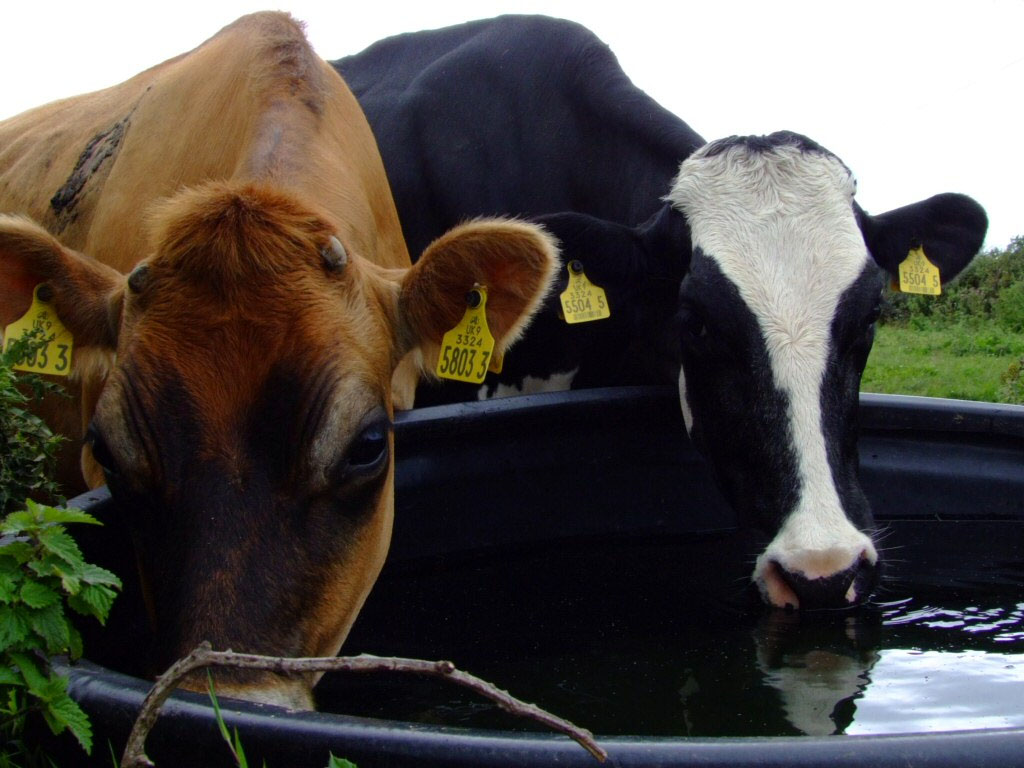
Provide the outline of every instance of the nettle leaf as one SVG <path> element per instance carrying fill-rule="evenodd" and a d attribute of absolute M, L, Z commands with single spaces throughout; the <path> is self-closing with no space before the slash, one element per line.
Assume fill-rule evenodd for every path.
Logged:
<path fill-rule="evenodd" d="M 8 666 L 0 666 L 0 686 L 12 686 L 25 687 L 25 682 L 22 676 L 12 668 Z"/>
<path fill-rule="evenodd" d="M 77 576 L 71 571 L 67 571 L 58 566 L 54 567 L 55 575 L 61 579 L 62 587 L 65 592 L 69 597 L 78 594 L 81 589 L 81 583 Z"/>
<path fill-rule="evenodd" d="M 79 523 L 97 525 L 103 525 L 100 521 L 92 515 L 82 510 L 74 508 L 56 507 L 51 507 L 47 506 L 42 508 L 42 514 L 45 523 L 67 524 L 72 523 Z"/>
<path fill-rule="evenodd" d="M 53 688 L 51 678 L 41 670 L 36 659 L 27 653 L 18 653 L 12 652 L 8 654 L 12 661 L 20 671 L 30 692 L 35 696 L 46 700 L 53 692 Z"/>
<path fill-rule="evenodd" d="M 37 528 L 37 523 L 32 513 L 26 510 L 9 513 L 0 524 L 0 534 L 11 534 L 15 535 Z"/>
<path fill-rule="evenodd" d="M 29 569 L 42 579 L 51 578 L 59 579 L 64 592 L 71 595 L 76 594 L 80 589 L 80 579 L 75 575 L 73 567 L 55 555 L 51 554 L 40 560 L 28 564 Z"/>
<path fill-rule="evenodd" d="M 82 563 L 82 565 L 75 569 L 75 575 L 88 584 L 95 585 L 103 585 L 113 587 L 120 589 L 122 585 L 121 580 L 112 572 L 106 569 L 96 565 L 88 563 Z"/>
<path fill-rule="evenodd" d="M 37 537 L 40 544 L 46 551 L 60 558 L 70 565 L 74 566 L 83 562 L 83 556 L 75 540 L 62 527 L 57 526 L 45 529 L 39 532 Z"/>
<path fill-rule="evenodd" d="M 60 598 L 59 594 L 55 591 L 47 586 L 39 582 L 30 581 L 23 584 L 20 591 L 20 599 L 26 605 L 32 608 L 45 608 L 59 602 Z M 0 589 L 2 589 L 2 578 L 0 578 Z"/>
<path fill-rule="evenodd" d="M 0 649 L 6 649 L 20 647 L 29 636 L 31 632 L 31 627 L 29 619 L 29 611 L 23 606 L 12 606 L 2 605 L 0 609 Z"/>
<path fill-rule="evenodd" d="M 69 623 L 65 616 L 61 605 L 55 604 L 33 612 L 30 618 L 30 623 L 33 630 L 45 643 L 47 653 L 52 655 L 63 652 L 68 648 L 70 641 Z"/>
<path fill-rule="evenodd" d="M 54 734 L 60 733 L 65 727 L 69 729 L 87 754 L 91 754 L 92 744 L 92 729 L 86 714 L 77 703 L 66 694 L 64 694 L 51 700 L 43 711 L 43 715 Z"/>
<path fill-rule="evenodd" d="M 77 594 L 68 596 L 68 606 L 80 614 L 94 616 L 101 624 L 105 622 L 117 593 L 105 585 L 83 585 L 83 587 Z"/>
<path fill-rule="evenodd" d="M 3 568 L 18 567 L 32 559 L 35 555 L 35 550 L 29 542 L 20 538 L 5 544 L 0 550 L 0 563 L 4 563 Z"/>
<path fill-rule="evenodd" d="M 68 654 L 71 659 L 74 660 L 81 658 L 84 652 L 82 638 L 80 633 L 74 626 L 69 624 L 69 631 Z"/>
<path fill-rule="evenodd" d="M 329 762 L 326 768 L 357 768 L 356 764 L 346 759 L 335 757 L 333 753 L 329 753 Z"/>
<path fill-rule="evenodd" d="M 15 600 L 19 593 L 19 587 L 22 580 L 20 570 L 17 574 L 0 573 L 0 602 L 9 604 Z"/>

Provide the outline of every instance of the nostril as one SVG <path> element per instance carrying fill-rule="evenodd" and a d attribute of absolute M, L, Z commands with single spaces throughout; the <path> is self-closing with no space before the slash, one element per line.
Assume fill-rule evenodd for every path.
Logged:
<path fill-rule="evenodd" d="M 826 575 L 817 575 L 810 577 L 803 572 L 787 569 L 781 563 L 773 562 L 779 575 L 798 598 L 800 607 L 804 609 L 833 609 L 853 606 L 864 602 L 869 596 L 874 587 L 876 578 L 876 568 L 867 553 L 863 552 L 847 569 Z"/>

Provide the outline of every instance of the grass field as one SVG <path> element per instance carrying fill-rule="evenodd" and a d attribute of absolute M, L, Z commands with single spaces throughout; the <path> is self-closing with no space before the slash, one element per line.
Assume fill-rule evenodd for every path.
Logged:
<path fill-rule="evenodd" d="M 861 391 L 883 393 L 906 394 L 997 402 L 1017 402 L 1009 388 L 1001 379 L 1011 365 L 1024 359 L 1024 333 L 1012 333 L 996 328 L 951 325 L 910 326 L 880 324 L 861 384 Z"/>

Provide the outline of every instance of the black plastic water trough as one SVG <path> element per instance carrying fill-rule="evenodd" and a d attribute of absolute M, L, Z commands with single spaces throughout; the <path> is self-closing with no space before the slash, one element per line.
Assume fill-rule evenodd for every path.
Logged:
<path fill-rule="evenodd" d="M 736 612 L 756 611 L 741 587 L 759 538 L 742 529 L 718 496 L 705 466 L 685 440 L 675 392 L 669 388 L 628 388 L 530 396 L 418 410 L 399 415 L 396 426 L 396 520 L 389 561 L 344 651 L 417 651 L 422 658 L 445 657 L 446 648 L 430 647 L 435 633 L 419 630 L 417 615 L 429 614 L 458 628 L 458 598 L 459 585 L 428 606 L 392 605 L 408 593 L 409 573 L 416 582 L 468 561 L 509 562 L 504 590 L 522 595 L 525 613 L 512 619 L 539 633 L 555 633 L 565 613 L 544 614 L 546 589 L 536 585 L 582 548 L 599 552 L 607 573 L 643 560 L 616 561 L 616 544 L 626 549 L 664 540 L 698 542 L 704 556 L 678 566 L 689 593 L 722 597 Z M 1024 407 L 866 394 L 862 396 L 861 477 L 878 519 L 886 530 L 883 550 L 893 553 L 884 578 L 893 583 L 1006 590 L 1024 607 Z M 511 716 L 490 727 L 468 727 L 322 712 L 297 712 L 222 700 L 228 724 L 239 729 L 252 765 L 324 767 L 331 752 L 361 766 L 595 766 L 586 751 L 560 735 L 525 730 Z M 616 766 L 1010 766 L 1024 761 L 1024 727 L 873 735 L 734 737 L 607 735 L 586 718 L 547 707 L 592 729 Z M 231 765 L 205 697 L 182 693 L 171 699 L 149 740 L 147 752 L 159 766 Z M 118 754 L 149 683 L 88 663 L 70 668 L 72 694 L 90 714 L 97 734 L 96 764 L 109 765 L 108 739 Z M 569 605 L 591 612 L 594 589 L 608 589 L 602 608 L 612 618 L 631 607 L 639 627 L 661 621 L 702 622 L 700 604 L 679 603 L 679 616 L 668 617 L 672 604 L 657 606 L 657 617 L 638 615 L 647 603 L 632 600 L 623 581 L 596 577 L 556 588 Z M 105 520 L 115 518 L 110 498 L 102 491 L 74 500 Z M 328 676 L 319 688 L 344 698 L 349 678 Z M 513 559 L 545 553 L 539 567 L 515 568 Z M 360 686 L 358 696 L 374 698 L 374 687 Z M 517 696 L 515 684 L 497 680 Z M 456 658 L 462 668 L 487 676 Z"/>

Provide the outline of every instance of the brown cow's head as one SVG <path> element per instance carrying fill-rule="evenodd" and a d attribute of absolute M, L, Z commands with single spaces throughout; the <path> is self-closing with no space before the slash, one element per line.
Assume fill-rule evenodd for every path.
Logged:
<path fill-rule="evenodd" d="M 539 229 L 515 222 L 483 221 L 461 226 L 430 246 L 412 269 L 381 269 L 354 252 L 326 217 L 289 196 L 262 186 L 214 184 L 178 194 L 154 213 L 152 253 L 127 277 L 69 249 L 24 218 L 0 217 L 0 297 L 26 308 L 34 285 L 43 281 L 51 287 L 55 309 L 76 340 L 77 350 L 117 350 L 86 435 L 93 455 L 121 508 L 127 510 L 158 643 L 152 659 L 156 671 L 207 638 L 218 648 L 288 656 L 336 654 L 380 569 L 388 547 L 393 514 L 392 373 L 407 355 L 434 356 L 442 334 L 462 316 L 467 291 L 477 282 L 489 287 L 488 322 L 501 348 L 523 327 L 547 288 L 555 264 L 553 243 Z M 236 695 L 295 706 L 310 706 L 313 680 L 247 676 L 222 677 L 219 686 Z"/>

